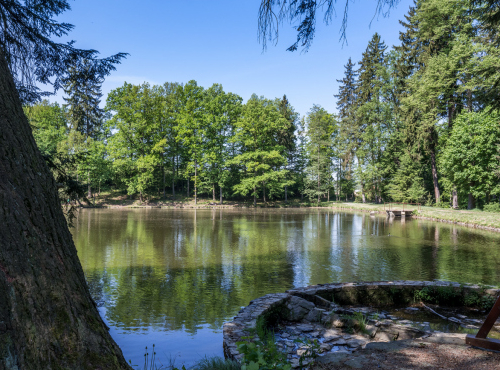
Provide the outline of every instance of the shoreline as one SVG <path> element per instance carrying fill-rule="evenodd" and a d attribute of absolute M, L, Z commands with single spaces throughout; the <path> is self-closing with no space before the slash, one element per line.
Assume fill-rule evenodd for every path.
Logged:
<path fill-rule="evenodd" d="M 287 203 L 280 201 L 276 201 L 264 203 L 258 203 L 255 207 L 252 202 L 227 201 L 221 205 L 217 202 L 209 201 L 201 198 L 196 206 L 191 198 L 185 198 L 173 203 L 168 201 L 159 201 L 155 200 L 147 203 L 140 204 L 136 201 L 125 199 L 108 199 L 99 200 L 95 207 L 87 205 L 79 208 L 91 209 L 95 208 L 118 209 L 130 209 L 137 208 L 154 209 L 152 208 L 165 209 L 296 209 L 326 209 L 385 214 L 384 204 L 360 203 L 351 203 L 323 202 L 319 204 L 304 201 L 292 200 Z M 419 210 L 415 209 L 411 217 L 417 219 L 453 224 L 461 226 L 495 232 L 500 232 L 500 213 L 477 211 L 456 210 L 423 206 Z M 110 200 L 121 204 L 107 203 Z"/>

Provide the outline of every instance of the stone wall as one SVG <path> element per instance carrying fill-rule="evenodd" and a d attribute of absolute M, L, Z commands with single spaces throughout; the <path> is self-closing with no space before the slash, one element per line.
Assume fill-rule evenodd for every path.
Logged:
<path fill-rule="evenodd" d="M 223 325 L 223 344 L 225 357 L 240 361 L 242 356 L 237 349 L 237 342 L 244 341 L 244 337 L 255 334 L 255 329 L 259 318 L 272 325 L 276 320 L 284 320 L 294 322 L 305 320 L 310 322 L 323 321 L 324 315 L 339 305 L 363 305 L 377 307 L 384 307 L 409 304 L 413 303 L 419 292 L 436 295 L 436 300 L 446 300 L 447 305 L 462 305 L 466 302 L 475 302 L 479 299 L 488 298 L 490 302 L 500 294 L 500 290 L 476 285 L 463 285 L 455 282 L 427 281 L 393 281 L 389 282 L 374 282 L 322 284 L 288 290 L 284 293 L 269 294 L 251 301 L 248 306 L 239 311 L 232 321 Z"/>

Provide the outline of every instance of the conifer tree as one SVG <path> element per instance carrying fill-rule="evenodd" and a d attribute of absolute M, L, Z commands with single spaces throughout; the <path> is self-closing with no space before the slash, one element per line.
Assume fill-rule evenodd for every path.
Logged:
<path fill-rule="evenodd" d="M 332 176 L 333 143 L 334 139 L 333 135 L 336 130 L 334 116 L 318 105 L 314 105 L 311 109 L 306 118 L 307 128 L 307 155 L 308 163 L 306 168 L 305 193 L 311 200 L 315 198 L 318 204 L 322 196 L 328 195 L 331 186 Z"/>
<path fill-rule="evenodd" d="M 338 95 L 334 95 L 337 99 L 337 104 L 339 127 L 339 133 L 336 144 L 339 160 L 337 179 L 337 193 L 340 198 L 343 188 L 346 195 L 354 189 L 353 176 L 352 170 L 354 159 L 356 144 L 357 143 L 356 136 L 357 132 L 355 126 L 356 94 L 357 73 L 352 62 L 350 57 L 345 67 L 344 78 L 336 81 L 340 83 Z"/>
<path fill-rule="evenodd" d="M 382 74 L 384 70 L 384 53 L 387 47 L 376 32 L 368 44 L 359 64 L 358 77 L 356 88 L 356 115 L 355 123 L 356 141 L 357 175 L 360 182 L 362 200 L 366 202 L 367 189 L 370 189 L 370 194 L 377 202 L 381 201 L 382 193 L 381 175 L 379 165 L 386 138 L 388 126 L 387 107 L 382 100 L 382 91 L 384 80 Z M 367 187 L 368 183 L 372 186 Z"/>
<path fill-rule="evenodd" d="M 102 121 L 104 110 L 99 107 L 102 96 L 101 87 L 103 80 L 95 74 L 89 62 L 86 60 L 81 68 L 73 67 L 69 68 L 69 76 L 64 79 L 64 91 L 67 97 L 64 97 L 66 107 L 68 111 L 70 123 L 73 129 L 81 133 L 86 139 L 91 138 L 96 139 L 99 135 L 102 129 Z"/>
<path fill-rule="evenodd" d="M 297 123 L 298 116 L 289 102 L 285 94 L 278 104 L 279 110 L 282 116 L 289 122 L 288 126 L 283 127 L 281 132 L 279 132 L 278 137 L 279 142 L 283 147 L 286 160 L 285 168 L 287 170 L 287 178 L 284 183 L 285 199 L 286 203 L 288 199 L 288 187 L 294 184 L 294 180 L 290 176 L 295 173 L 294 169 L 297 146 L 295 133 L 297 129 Z"/>
<path fill-rule="evenodd" d="M 90 200 L 92 196 L 91 175 L 91 168 L 95 168 L 93 161 L 91 157 L 103 159 L 95 153 L 88 153 L 97 146 L 90 142 L 93 140 L 97 140 L 101 134 L 103 129 L 103 124 L 104 110 L 99 107 L 102 95 L 101 90 L 102 78 L 95 74 L 89 61 L 85 60 L 81 67 L 73 66 L 69 69 L 69 73 L 68 77 L 64 79 L 63 89 L 68 97 L 64 97 L 71 127 L 75 132 L 80 133 L 86 147 L 85 151 L 87 154 L 79 167 L 86 174 L 87 180 L 87 196 Z"/>

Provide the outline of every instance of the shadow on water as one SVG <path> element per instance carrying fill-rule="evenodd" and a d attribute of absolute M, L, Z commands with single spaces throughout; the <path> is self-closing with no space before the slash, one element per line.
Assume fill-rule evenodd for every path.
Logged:
<path fill-rule="evenodd" d="M 500 235 L 476 230 L 418 220 L 391 220 L 384 217 L 342 212 L 335 213 L 327 209 L 247 210 L 176 210 L 155 209 L 106 210 L 85 210 L 80 213 L 73 234 L 79 256 L 93 295 L 115 339 L 122 348 L 127 359 L 139 364 L 144 354 L 143 347 L 155 343 L 157 347 L 189 364 L 204 356 L 222 354 L 221 326 L 253 299 L 268 293 L 281 292 L 293 287 L 332 282 L 389 280 L 443 280 L 497 285 L 500 277 Z"/>

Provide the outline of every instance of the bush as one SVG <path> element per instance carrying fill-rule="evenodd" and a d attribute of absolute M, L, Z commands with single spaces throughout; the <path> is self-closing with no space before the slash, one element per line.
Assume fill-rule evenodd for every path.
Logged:
<path fill-rule="evenodd" d="M 483 210 L 487 212 L 500 212 L 500 203 L 491 203 L 484 205 L 484 206 Z"/>

